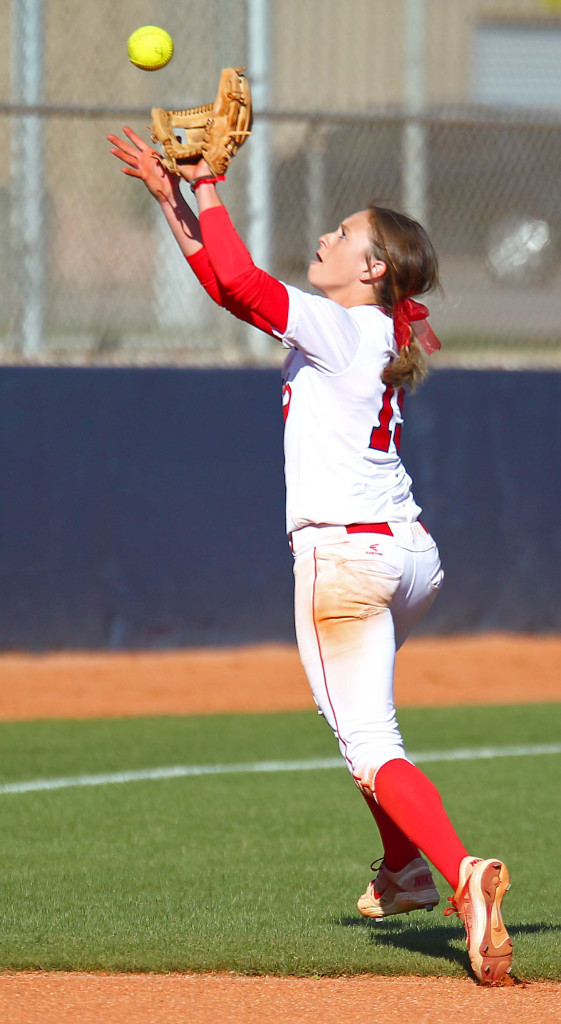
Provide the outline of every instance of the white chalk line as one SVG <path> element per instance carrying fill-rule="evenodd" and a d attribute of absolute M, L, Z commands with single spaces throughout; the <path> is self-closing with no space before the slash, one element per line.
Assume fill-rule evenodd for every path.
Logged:
<path fill-rule="evenodd" d="M 341 768 L 345 766 L 341 757 L 286 761 L 266 761 L 246 763 L 195 765 L 185 765 L 55 778 L 38 779 L 0 784 L 0 795 L 55 790 L 78 787 L 89 787 L 136 782 L 165 780 L 189 777 L 242 774 L 263 774 L 285 772 L 312 771 Z M 561 754 L 561 743 L 531 745 L 472 748 L 438 751 L 428 751 L 408 754 L 412 761 L 418 764 L 451 761 L 465 761 L 511 757 L 520 757 Z"/>

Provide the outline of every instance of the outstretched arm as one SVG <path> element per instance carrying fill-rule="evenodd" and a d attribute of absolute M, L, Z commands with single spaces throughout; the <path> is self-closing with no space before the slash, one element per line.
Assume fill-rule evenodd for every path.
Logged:
<path fill-rule="evenodd" d="M 108 139 L 112 144 L 111 153 L 120 159 L 125 165 L 122 170 L 125 174 L 143 181 L 148 190 L 159 203 L 174 236 L 186 258 L 193 256 L 202 249 L 202 242 L 197 218 L 182 196 L 178 177 L 166 170 L 160 161 L 157 152 L 130 128 L 124 126 L 123 130 L 128 142 L 114 135 L 109 135 Z"/>
<path fill-rule="evenodd" d="M 217 265 L 209 257 L 198 219 L 182 196 L 178 177 L 165 169 L 159 159 L 157 152 L 130 128 L 124 127 L 128 142 L 114 135 L 107 136 L 112 145 L 111 152 L 125 164 L 123 173 L 141 180 L 160 205 L 172 232 L 180 248 L 200 282 L 213 300 L 239 318 L 270 334 L 275 330 L 284 331 L 288 314 L 288 298 L 285 286 L 257 268 L 235 230 L 212 183 L 199 185 L 196 192 L 201 211 L 216 209 L 215 224 L 207 232 Z M 212 174 L 203 159 L 196 164 L 181 164 L 182 177 L 189 181 Z M 277 295 L 274 301 L 262 301 L 264 292 L 268 300 L 272 288 Z M 238 277 L 236 287 L 231 287 L 233 277 Z M 219 250 L 223 250 L 223 257 L 219 259 Z"/>
<path fill-rule="evenodd" d="M 122 129 L 127 139 L 122 139 L 115 135 L 109 135 L 108 140 L 112 143 L 111 152 L 126 165 L 121 168 L 124 174 L 141 180 L 160 206 L 174 237 L 196 276 L 211 298 L 220 306 L 225 306 L 216 277 L 203 248 L 198 220 L 181 193 L 179 178 L 170 172 L 162 165 L 157 152 L 130 128 L 126 126 Z M 190 166 L 185 175 L 194 172 Z"/>
<path fill-rule="evenodd" d="M 277 333 L 283 334 L 287 326 L 289 299 L 285 285 L 255 265 L 249 252 L 237 233 L 217 192 L 215 183 L 203 181 L 195 190 L 200 213 L 199 226 L 205 251 L 222 291 L 231 303 L 265 319 Z M 198 167 L 198 177 L 205 177 L 211 173 L 202 160 Z"/>

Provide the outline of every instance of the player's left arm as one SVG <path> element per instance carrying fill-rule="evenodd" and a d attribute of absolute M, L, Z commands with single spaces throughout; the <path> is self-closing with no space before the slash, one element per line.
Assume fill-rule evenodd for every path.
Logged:
<path fill-rule="evenodd" d="M 251 310 L 242 303 L 238 302 L 222 288 L 210 263 L 205 249 L 201 248 L 195 255 L 187 258 L 189 264 L 195 275 L 208 294 L 218 305 L 227 310 L 239 319 L 270 335 L 273 335 L 273 328 L 270 322 L 258 313 Z"/>
<path fill-rule="evenodd" d="M 293 344 L 300 348 L 315 365 L 326 372 L 343 373 L 354 361 L 360 342 L 360 330 L 345 308 L 323 297 L 313 296 L 295 288 L 290 288 L 255 265 L 250 254 L 237 233 L 217 192 L 215 183 L 206 180 L 210 173 L 202 160 L 199 173 L 202 180 L 195 190 L 199 207 L 199 222 L 204 248 L 221 287 L 230 298 L 241 306 L 259 313 L 270 323 L 276 336 L 285 339 L 289 348 Z M 290 329 L 290 338 L 285 337 Z"/>
<path fill-rule="evenodd" d="M 235 229 L 227 211 L 218 194 L 210 172 L 202 160 L 194 176 L 206 179 L 196 188 L 196 196 L 199 207 L 199 226 L 204 249 L 215 274 L 221 290 L 230 302 L 229 308 L 239 316 L 241 311 L 260 317 L 270 325 L 269 333 L 284 334 L 288 320 L 289 302 L 286 286 L 274 277 L 255 265 L 249 252 Z"/>

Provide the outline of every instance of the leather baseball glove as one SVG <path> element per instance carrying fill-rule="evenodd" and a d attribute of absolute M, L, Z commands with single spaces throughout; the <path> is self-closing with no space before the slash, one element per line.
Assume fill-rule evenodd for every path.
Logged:
<path fill-rule="evenodd" d="M 148 129 L 152 132 L 152 142 L 160 143 L 164 151 L 160 159 L 167 169 L 179 175 L 178 162 L 194 162 L 203 156 L 214 176 L 224 174 L 232 159 L 251 133 L 252 119 L 251 93 L 249 83 L 243 74 L 244 68 L 226 68 L 222 70 L 215 102 L 183 110 L 166 110 L 154 107 L 151 112 L 152 122 Z M 174 133 L 178 127 L 185 131 L 185 142 Z"/>

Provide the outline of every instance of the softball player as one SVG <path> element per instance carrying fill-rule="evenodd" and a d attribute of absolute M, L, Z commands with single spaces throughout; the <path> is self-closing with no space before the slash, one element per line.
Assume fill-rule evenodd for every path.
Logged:
<path fill-rule="evenodd" d="M 307 278 L 320 296 L 287 286 L 256 267 L 232 224 L 205 162 L 181 170 L 198 201 L 198 219 L 184 200 L 178 179 L 163 168 L 153 150 L 128 127 L 124 139 L 109 135 L 113 154 L 125 163 L 124 173 L 141 179 L 158 202 L 190 266 L 214 302 L 280 340 L 288 352 L 283 371 L 287 529 L 294 557 L 296 630 L 299 652 L 317 704 L 336 736 L 343 757 L 378 826 L 384 851 L 377 875 L 357 902 L 361 914 L 378 919 L 416 909 L 431 910 L 440 900 L 424 854 L 452 886 L 451 908 L 464 923 L 470 960 L 477 978 L 485 984 L 500 980 L 511 969 L 512 945 L 502 919 L 501 904 L 510 879 L 503 861 L 470 856 L 450 822 L 434 784 L 407 758 L 396 717 L 393 694 L 394 656 L 414 626 L 430 608 L 442 583 L 442 572 L 436 543 L 419 519 L 420 511 L 399 454 L 405 386 L 414 387 L 424 376 L 424 347 L 429 353 L 440 345 L 425 321 L 428 311 L 413 299 L 438 285 L 437 258 L 422 226 L 402 214 L 376 206 L 355 213 L 321 239 Z"/>

